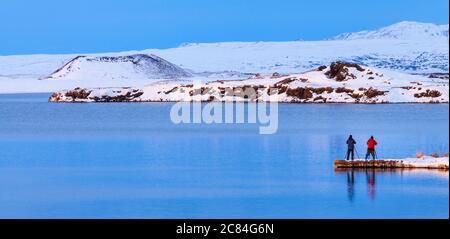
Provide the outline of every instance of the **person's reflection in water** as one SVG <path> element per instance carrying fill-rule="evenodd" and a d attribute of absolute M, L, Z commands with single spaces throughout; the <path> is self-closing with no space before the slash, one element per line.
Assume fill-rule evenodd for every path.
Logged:
<path fill-rule="evenodd" d="M 373 200 L 375 197 L 375 170 L 373 169 L 367 169 L 366 172 L 366 176 L 368 191 L 368 197 Z"/>
<path fill-rule="evenodd" d="M 349 170 L 348 172 L 347 170 L 347 189 L 349 201 L 351 201 L 352 202 L 354 198 L 354 172 L 353 170 Z"/>

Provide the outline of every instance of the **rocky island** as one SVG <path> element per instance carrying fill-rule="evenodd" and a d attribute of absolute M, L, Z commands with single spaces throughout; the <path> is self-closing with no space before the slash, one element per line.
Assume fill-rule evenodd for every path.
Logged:
<path fill-rule="evenodd" d="M 214 80 L 203 83 L 194 77 L 192 81 L 180 80 L 163 81 L 150 84 L 143 87 L 87 88 L 79 88 L 54 92 L 49 99 L 50 102 L 170 102 L 187 101 L 208 102 L 212 101 L 235 102 L 273 102 L 296 103 L 365 103 L 369 104 L 380 103 L 449 103 L 448 80 L 439 75 L 414 75 L 370 68 L 353 63 L 337 61 L 327 66 L 323 66 L 298 74 L 255 74 L 245 79 L 229 80 Z"/>

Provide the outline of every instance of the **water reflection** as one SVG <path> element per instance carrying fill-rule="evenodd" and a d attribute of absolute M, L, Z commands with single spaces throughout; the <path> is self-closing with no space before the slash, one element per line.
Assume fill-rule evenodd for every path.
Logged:
<path fill-rule="evenodd" d="M 341 174 L 346 173 L 347 189 L 347 196 L 349 201 L 353 202 L 355 198 L 356 191 L 358 191 L 358 188 L 354 186 L 357 185 L 358 181 L 362 183 L 363 181 L 363 177 L 365 177 L 365 183 L 367 192 L 367 196 L 369 200 L 374 200 L 376 196 L 376 177 L 382 177 L 381 173 L 382 174 L 397 174 L 401 179 L 405 176 L 410 177 L 416 177 L 435 178 L 448 179 L 448 170 L 439 170 L 417 169 L 375 169 L 371 168 L 365 169 L 346 169 L 340 168 L 335 170 L 336 173 Z"/>
<path fill-rule="evenodd" d="M 376 183 L 375 177 L 375 169 L 366 169 L 365 172 L 366 179 L 367 189 L 368 198 L 373 199 L 371 200 L 375 199 L 375 181 Z M 349 170 L 345 170 L 347 175 L 347 193 L 349 201 L 351 202 L 354 200 L 355 192 L 355 169 L 347 169 Z M 362 172 L 362 170 L 358 170 L 356 171 Z"/>
<path fill-rule="evenodd" d="M 349 201 L 351 201 L 352 202 L 354 198 L 354 170 L 351 170 L 347 171 L 347 190 Z"/>
<path fill-rule="evenodd" d="M 367 188 L 368 192 L 368 197 L 373 200 L 375 197 L 375 170 L 373 169 L 367 169 L 365 173 L 366 175 Z"/>

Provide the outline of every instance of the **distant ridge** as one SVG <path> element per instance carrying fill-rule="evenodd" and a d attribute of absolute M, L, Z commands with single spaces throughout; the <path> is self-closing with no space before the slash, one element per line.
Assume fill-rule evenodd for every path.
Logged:
<path fill-rule="evenodd" d="M 349 33 L 342 33 L 330 39 L 333 40 L 348 40 L 371 39 L 391 39 L 414 40 L 428 39 L 439 38 L 448 38 L 449 34 L 449 25 L 439 25 L 431 23 L 424 23 L 409 21 L 404 21 L 385 27 L 374 30 L 369 30 L 357 32 Z"/>

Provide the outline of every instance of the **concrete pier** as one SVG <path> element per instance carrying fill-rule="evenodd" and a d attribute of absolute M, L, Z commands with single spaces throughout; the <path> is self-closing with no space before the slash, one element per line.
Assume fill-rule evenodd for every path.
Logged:
<path fill-rule="evenodd" d="M 353 161 L 339 160 L 334 160 L 334 167 L 337 168 L 414 168 L 437 169 L 441 169 L 448 170 L 449 168 L 448 161 L 440 163 L 432 162 L 434 163 L 420 162 L 421 163 L 416 162 L 412 162 L 403 160 L 385 160 L 379 159 L 381 160 L 357 160 Z"/>

